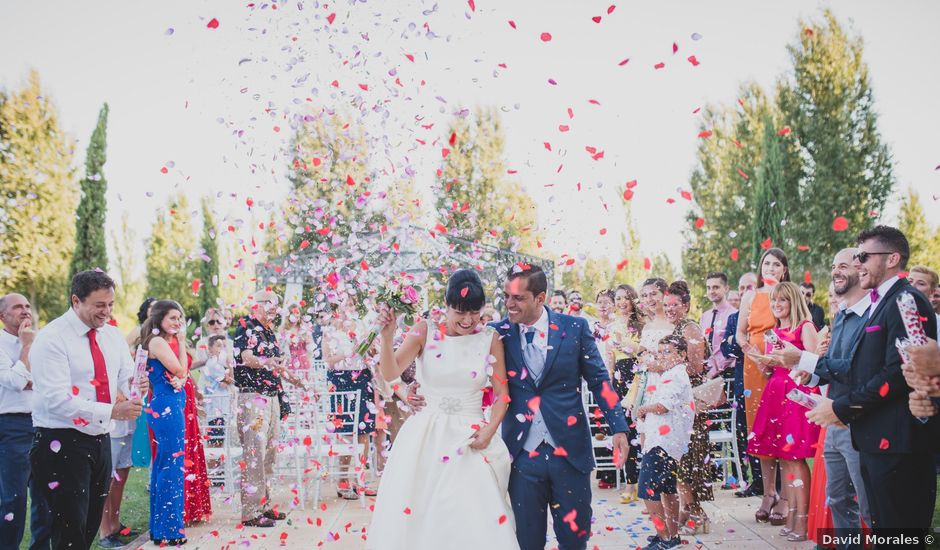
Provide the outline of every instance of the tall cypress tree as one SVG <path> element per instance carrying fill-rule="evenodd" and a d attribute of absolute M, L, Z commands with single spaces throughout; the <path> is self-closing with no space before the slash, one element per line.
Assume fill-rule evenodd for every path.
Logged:
<path fill-rule="evenodd" d="M 103 172 L 103 167 L 106 161 L 106 131 L 109 108 L 106 102 L 100 110 L 97 124 L 89 143 L 86 155 L 85 176 L 81 182 L 81 199 L 76 214 L 76 242 L 70 267 L 70 277 L 80 271 L 97 268 L 107 271 L 107 258 L 105 224 L 107 206 L 106 199 L 107 184 Z"/>
<path fill-rule="evenodd" d="M 782 224 L 786 216 L 785 200 L 786 178 L 784 167 L 784 150 L 781 137 L 776 132 L 771 115 L 767 112 L 764 116 L 762 148 L 763 154 L 758 170 L 753 202 L 753 218 L 750 224 L 752 228 L 752 258 L 756 265 L 763 251 L 764 243 L 768 242 L 777 247 L 785 247 L 785 232 Z"/>
<path fill-rule="evenodd" d="M 208 197 L 202 197 L 203 231 L 201 241 L 202 255 L 201 260 L 197 260 L 197 275 L 201 282 L 198 294 L 200 311 L 197 313 L 204 314 L 207 309 L 218 306 L 219 292 L 219 257 L 216 239 L 216 228 Z"/>

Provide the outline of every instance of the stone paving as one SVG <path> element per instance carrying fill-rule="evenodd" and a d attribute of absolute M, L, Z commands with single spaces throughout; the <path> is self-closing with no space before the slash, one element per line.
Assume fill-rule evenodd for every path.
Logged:
<path fill-rule="evenodd" d="M 214 517 L 209 523 L 187 528 L 190 549 L 287 548 L 321 548 L 333 550 L 350 550 L 364 548 L 364 539 L 368 530 L 374 499 L 359 501 L 344 501 L 327 492 L 326 498 L 315 508 L 309 498 L 306 510 L 281 504 L 281 508 L 289 517 L 273 528 L 247 528 L 238 526 L 238 498 L 217 493 L 213 496 Z M 778 535 L 779 528 L 754 522 L 753 515 L 760 503 L 760 498 L 735 499 L 731 491 L 717 491 L 716 500 L 704 505 L 711 520 L 711 533 L 704 535 L 682 537 L 686 543 L 682 548 L 733 550 L 742 549 L 768 549 L 807 550 L 814 547 L 812 542 L 790 543 Z M 641 514 L 642 504 L 621 505 L 615 490 L 594 490 L 595 533 L 589 547 L 601 550 L 633 549 L 646 544 L 646 537 L 654 532 L 648 516 Z M 274 497 L 274 503 L 287 502 L 296 497 L 286 490 Z M 144 536 L 128 548 L 156 548 Z M 550 542 L 545 548 L 555 548 Z"/>

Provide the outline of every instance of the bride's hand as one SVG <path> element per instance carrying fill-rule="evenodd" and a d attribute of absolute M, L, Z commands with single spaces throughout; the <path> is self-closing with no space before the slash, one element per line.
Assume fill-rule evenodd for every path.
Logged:
<path fill-rule="evenodd" d="M 474 441 L 470 444 L 470 448 L 476 450 L 483 450 L 488 447 L 495 433 L 495 429 L 492 429 L 489 425 L 475 432 L 471 437 Z"/>
<path fill-rule="evenodd" d="M 376 321 L 382 328 L 380 333 L 383 339 L 391 342 L 394 337 L 397 326 L 395 312 L 385 304 L 380 304 L 378 310 L 378 316 Z"/>

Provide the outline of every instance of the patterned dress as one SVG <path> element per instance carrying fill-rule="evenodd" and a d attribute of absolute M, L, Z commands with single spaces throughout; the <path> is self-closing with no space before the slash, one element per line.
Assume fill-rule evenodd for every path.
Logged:
<path fill-rule="evenodd" d="M 708 416 L 707 411 L 697 411 L 694 419 L 692 433 L 688 450 L 679 462 L 678 477 L 679 481 L 690 485 L 696 502 L 710 501 L 714 499 L 711 483 L 714 479 L 715 466 L 710 460 L 708 430 Z M 683 332 L 686 326 L 697 323 L 688 319 L 683 319 L 677 323 L 673 334 L 683 337 Z M 693 388 L 703 383 L 704 379 L 703 372 L 688 375 Z M 708 342 L 706 337 L 705 342 L 705 358 L 710 355 Z"/>

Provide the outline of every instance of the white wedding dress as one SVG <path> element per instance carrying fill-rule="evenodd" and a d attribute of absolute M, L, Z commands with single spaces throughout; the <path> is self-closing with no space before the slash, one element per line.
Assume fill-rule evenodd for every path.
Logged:
<path fill-rule="evenodd" d="M 498 431 L 484 451 L 470 449 L 471 436 L 483 421 L 482 392 L 489 378 L 487 371 L 490 348 L 495 331 L 488 326 L 478 334 L 440 339 L 439 334 L 431 328 L 422 355 L 417 360 L 416 379 L 421 384 L 419 392 L 426 400 L 426 407 L 406 421 L 398 434 L 382 476 L 366 548 L 377 550 L 406 549 L 410 550 L 465 549 L 518 549 L 512 512 L 507 497 L 508 480 L 511 466 L 508 450 Z"/>

